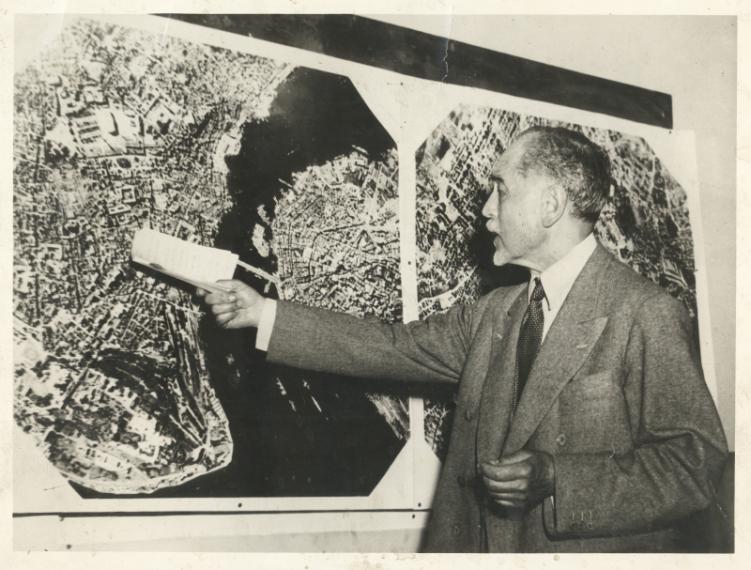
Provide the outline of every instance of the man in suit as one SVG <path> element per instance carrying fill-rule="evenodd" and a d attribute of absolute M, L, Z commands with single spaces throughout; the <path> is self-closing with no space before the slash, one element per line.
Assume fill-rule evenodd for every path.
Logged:
<path fill-rule="evenodd" d="M 565 129 L 536 127 L 521 134 L 495 162 L 490 179 L 490 195 L 482 211 L 494 240 L 494 264 L 512 263 L 530 268 L 530 284 L 496 289 L 472 306 L 460 306 L 420 322 L 390 325 L 266 299 L 239 281 L 226 281 L 229 293 L 202 293 L 221 327 L 259 326 L 257 346 L 268 351 L 268 359 L 294 366 L 355 376 L 458 384 L 456 415 L 424 545 L 428 551 L 552 552 L 678 551 L 680 523 L 686 516 L 707 507 L 714 498 L 714 483 L 725 459 L 726 444 L 716 410 L 705 385 L 689 318 L 683 305 L 609 255 L 591 233 L 609 191 L 609 166 L 606 154 L 582 135 Z"/>

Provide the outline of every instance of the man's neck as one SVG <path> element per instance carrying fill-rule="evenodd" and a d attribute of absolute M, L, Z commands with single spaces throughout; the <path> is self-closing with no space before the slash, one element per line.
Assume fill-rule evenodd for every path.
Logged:
<path fill-rule="evenodd" d="M 592 234 L 593 230 L 593 225 L 579 225 L 564 231 L 549 234 L 546 240 L 539 249 L 534 261 L 526 262 L 524 264 L 531 272 L 542 273 L 563 259 L 582 242 Z"/>
<path fill-rule="evenodd" d="M 594 235 L 590 233 L 586 238 L 581 241 L 562 258 L 555 263 L 546 268 L 543 272 L 531 271 L 531 278 L 528 290 L 528 296 L 532 294 L 534 278 L 539 278 L 542 284 L 547 302 L 544 306 L 545 310 L 544 317 L 543 338 L 558 313 L 574 282 L 593 253 L 597 245 Z"/>
<path fill-rule="evenodd" d="M 558 268 L 568 266 L 571 259 L 581 256 L 581 252 L 586 250 L 590 255 L 597 243 L 593 233 L 590 232 L 575 244 L 567 249 L 563 255 L 556 257 L 553 262 L 548 264 L 542 269 L 534 268 L 530 268 L 531 279 L 547 274 L 552 274 L 557 272 Z"/>

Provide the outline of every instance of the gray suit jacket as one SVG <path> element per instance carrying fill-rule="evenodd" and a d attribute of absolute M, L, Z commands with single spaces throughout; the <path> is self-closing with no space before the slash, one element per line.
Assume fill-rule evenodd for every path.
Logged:
<path fill-rule="evenodd" d="M 714 404 L 704 382 L 690 320 L 684 307 L 664 291 L 624 266 L 599 245 L 575 282 L 540 349 L 516 412 L 512 414 L 515 355 L 521 318 L 526 308 L 526 285 L 496 289 L 472 306 L 458 306 L 444 314 L 404 325 L 388 325 L 280 302 L 267 358 L 298 367 L 364 377 L 457 383 L 456 413 L 446 459 L 436 493 L 424 547 L 428 551 L 554 552 L 673 551 L 677 549 L 677 525 L 684 516 L 708 506 L 714 497 L 714 484 L 726 455 L 726 443 Z M 527 512 L 505 510 L 489 504 L 478 478 L 478 464 L 524 448 L 544 451 L 554 455 L 556 475 L 555 495 Z"/>

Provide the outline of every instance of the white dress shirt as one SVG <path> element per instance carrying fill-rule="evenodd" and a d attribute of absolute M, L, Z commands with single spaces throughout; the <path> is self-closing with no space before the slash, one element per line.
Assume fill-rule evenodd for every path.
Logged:
<path fill-rule="evenodd" d="M 562 258 L 547 268 L 541 274 L 535 271 L 531 272 L 527 298 L 531 298 L 535 278 L 540 278 L 547 301 L 542 302 L 544 318 L 542 338 L 543 341 L 568 294 L 573 284 L 596 247 L 597 243 L 594 234 L 590 234 L 572 249 Z"/>
<path fill-rule="evenodd" d="M 276 300 L 265 298 L 262 308 L 257 331 L 255 346 L 257 350 L 267 351 L 269 344 L 271 335 L 275 321 L 276 313 Z"/>
<path fill-rule="evenodd" d="M 597 241 L 591 233 L 562 258 L 541 273 L 532 272 L 527 295 L 531 296 L 534 285 L 534 277 L 540 277 L 547 301 L 543 303 L 544 322 L 543 327 L 543 340 L 567 296 L 576 278 L 595 249 Z M 272 333 L 276 315 L 276 300 L 266 298 L 264 302 L 259 321 L 255 345 L 258 350 L 267 351 Z"/>

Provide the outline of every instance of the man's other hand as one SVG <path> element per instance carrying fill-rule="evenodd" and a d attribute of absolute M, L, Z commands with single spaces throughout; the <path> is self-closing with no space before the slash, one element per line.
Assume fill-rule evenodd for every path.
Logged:
<path fill-rule="evenodd" d="M 211 293 L 203 289 L 197 289 L 197 295 L 203 298 L 215 317 L 217 324 L 223 328 L 230 329 L 249 327 L 257 327 L 259 322 L 264 301 L 264 297 L 243 282 L 236 280 L 221 280 L 216 283 L 229 291 L 225 292 L 215 292 Z"/>
<path fill-rule="evenodd" d="M 507 507 L 524 509 L 532 507 L 554 492 L 555 486 L 555 468 L 552 456 L 544 452 L 521 450 L 521 451 L 481 465 L 483 483 L 491 499 L 497 504 Z"/>

